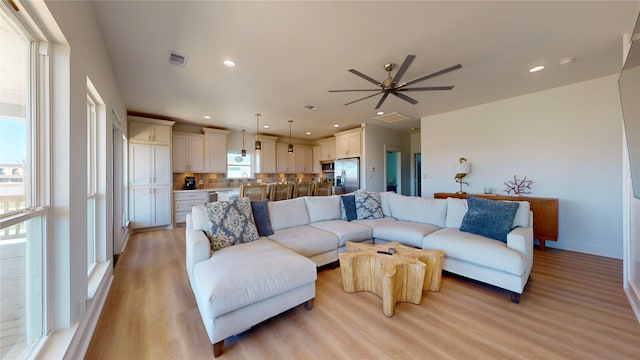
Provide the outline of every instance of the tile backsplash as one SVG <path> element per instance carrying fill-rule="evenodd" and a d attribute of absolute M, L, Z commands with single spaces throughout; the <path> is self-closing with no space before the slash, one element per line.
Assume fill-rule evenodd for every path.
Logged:
<path fill-rule="evenodd" d="M 184 189 L 185 179 L 186 176 L 195 176 L 197 189 L 233 188 L 238 188 L 242 185 L 247 184 L 256 184 L 259 178 L 262 183 L 289 182 L 314 182 L 321 181 L 320 175 L 314 174 L 286 174 L 282 173 L 276 174 L 255 174 L 255 177 L 250 179 L 230 179 L 226 178 L 225 174 L 219 173 L 173 173 L 173 186 L 174 190 L 180 190 Z"/>

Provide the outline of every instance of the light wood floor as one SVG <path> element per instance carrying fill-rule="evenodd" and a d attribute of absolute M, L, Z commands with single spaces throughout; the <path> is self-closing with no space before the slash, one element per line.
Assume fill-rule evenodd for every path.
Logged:
<path fill-rule="evenodd" d="M 315 305 L 310 312 L 299 306 L 226 341 L 221 359 L 427 359 L 640 359 L 640 328 L 622 290 L 622 263 L 618 260 L 547 248 L 544 252 L 536 250 L 531 278 L 519 304 L 510 303 L 508 295 L 497 290 L 445 275 L 441 292 L 425 292 L 421 306 L 402 302 L 396 306 L 394 317 L 388 318 L 382 314 L 382 301 L 372 293 L 344 293 L 339 269 L 321 269 L 318 275 Z M 88 351 L 86 359 L 212 359 L 212 351 L 188 282 L 184 266 L 184 228 L 137 234 L 131 238 L 116 267 L 114 281 Z"/>

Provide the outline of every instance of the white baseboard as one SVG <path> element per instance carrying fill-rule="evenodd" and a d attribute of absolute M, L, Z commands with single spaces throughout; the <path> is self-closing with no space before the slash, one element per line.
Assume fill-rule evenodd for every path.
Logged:
<path fill-rule="evenodd" d="M 625 292 L 629 301 L 629 302 L 638 322 L 640 323 L 640 289 L 635 286 L 633 282 L 629 282 L 627 287 L 625 288 Z"/>

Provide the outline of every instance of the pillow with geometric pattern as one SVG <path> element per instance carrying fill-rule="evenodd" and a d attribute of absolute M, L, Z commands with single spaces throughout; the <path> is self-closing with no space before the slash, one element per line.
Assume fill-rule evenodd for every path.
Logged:
<path fill-rule="evenodd" d="M 250 242 L 259 239 L 259 235 L 253 217 L 251 205 L 249 198 L 243 197 L 236 200 L 228 201 L 221 201 L 205 204 L 207 214 L 209 218 L 209 226 L 210 230 L 206 233 L 210 240 L 212 250 L 218 250 L 236 244 Z"/>
<path fill-rule="evenodd" d="M 357 218 L 358 220 L 369 219 L 374 219 L 383 218 L 384 214 L 381 205 L 381 198 L 380 193 L 376 192 L 370 192 L 359 190 L 354 193 L 355 197 L 355 202 Z"/>

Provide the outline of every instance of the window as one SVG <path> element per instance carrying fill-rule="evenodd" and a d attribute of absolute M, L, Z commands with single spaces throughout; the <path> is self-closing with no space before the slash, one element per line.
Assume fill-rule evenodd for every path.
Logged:
<path fill-rule="evenodd" d="M 0 164 L 4 170 L 0 175 L 0 305 L 0 331 L 2 338 L 0 344 L 0 358 L 20 358 L 31 350 L 44 333 L 44 253 L 47 230 L 48 197 L 46 192 L 48 179 L 45 163 L 48 151 L 47 124 L 48 58 L 45 49 L 47 44 L 35 38 L 34 34 L 40 34 L 39 30 L 24 25 L 22 20 L 29 15 L 23 11 L 17 12 L 2 2 L 0 6 Z"/>
<path fill-rule="evenodd" d="M 240 152 L 229 152 L 227 155 L 227 178 L 253 178 L 251 155 L 248 153 L 243 157 Z"/>
<path fill-rule="evenodd" d="M 90 89 L 87 98 L 87 259 L 88 273 L 90 273 L 96 264 L 96 251 L 97 229 L 97 196 L 97 125 L 96 102 L 92 97 Z"/>

